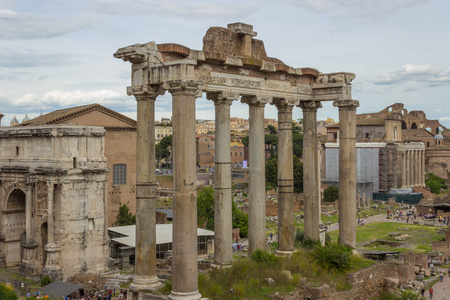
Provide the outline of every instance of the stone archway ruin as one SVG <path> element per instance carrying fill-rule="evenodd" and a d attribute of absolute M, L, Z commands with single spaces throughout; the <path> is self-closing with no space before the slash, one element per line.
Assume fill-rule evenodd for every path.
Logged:
<path fill-rule="evenodd" d="M 230 107 L 233 101 L 240 101 L 249 105 L 250 170 L 249 187 L 249 252 L 265 248 L 265 203 L 264 108 L 266 104 L 274 104 L 278 110 L 279 134 L 278 184 L 279 188 L 279 254 L 291 254 L 294 250 L 292 119 L 293 107 L 299 107 L 303 110 L 304 128 L 304 182 L 305 236 L 319 241 L 320 204 L 320 182 L 316 119 L 322 101 L 334 101 L 333 105 L 339 108 L 340 132 L 339 177 L 340 243 L 354 248 L 356 244 L 356 112 L 359 102 L 351 99 L 351 82 L 356 76 L 352 73 L 336 73 L 324 74 L 313 68 L 294 68 L 284 64 L 281 60 L 267 56 L 263 42 L 254 38 L 253 26 L 241 23 L 234 23 L 225 28 L 211 26 L 203 39 L 203 51 L 193 50 L 179 44 L 137 44 L 116 50 L 115 57 L 132 63 L 132 85 L 126 88 L 128 95 L 134 95 L 137 101 L 138 138 L 136 199 L 137 203 L 136 248 L 135 278 L 131 287 L 133 300 L 137 299 L 138 295 L 158 288 L 160 284 L 156 276 L 155 229 L 155 179 L 154 152 L 149 150 L 155 148 L 154 113 L 156 97 L 167 91 L 172 94 L 173 114 L 174 221 L 173 226 L 172 290 L 169 299 L 200 299 L 202 295 L 198 291 L 196 200 L 195 135 L 195 99 L 205 93 L 208 100 L 214 101 L 216 126 L 215 195 L 215 247 L 214 264 L 221 266 L 230 265 L 232 260 L 230 241 L 231 234 Z"/>
<path fill-rule="evenodd" d="M 23 234 L 26 230 L 25 213 L 26 213 L 25 202 L 26 197 L 24 192 L 20 189 L 16 188 L 8 196 L 5 208 L 2 212 L 2 221 L 4 225 L 8 224 L 8 228 L 4 233 L 6 243 L 5 246 L 6 247 L 5 256 L 6 266 L 18 266 L 22 260 L 23 249 L 22 248 L 22 240 Z"/>

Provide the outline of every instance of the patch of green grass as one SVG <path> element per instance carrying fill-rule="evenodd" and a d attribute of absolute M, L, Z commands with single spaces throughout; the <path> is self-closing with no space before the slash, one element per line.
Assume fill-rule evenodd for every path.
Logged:
<path fill-rule="evenodd" d="M 374 250 L 397 251 L 405 251 L 426 252 L 431 251 L 431 247 L 432 241 L 436 241 L 444 235 L 437 232 L 437 227 L 426 226 L 422 225 L 408 224 L 388 222 L 381 222 L 379 223 L 372 223 L 362 226 L 357 226 L 357 246 L 363 249 Z M 362 247 L 363 244 L 372 241 L 378 240 L 395 241 L 393 237 L 388 235 L 392 232 L 397 232 L 410 235 L 412 237 L 400 242 L 397 246 L 391 245 L 377 245 Z M 331 241 L 337 241 L 339 234 L 339 230 L 330 232 Z M 410 230 L 398 230 L 398 228 L 407 228 Z"/>

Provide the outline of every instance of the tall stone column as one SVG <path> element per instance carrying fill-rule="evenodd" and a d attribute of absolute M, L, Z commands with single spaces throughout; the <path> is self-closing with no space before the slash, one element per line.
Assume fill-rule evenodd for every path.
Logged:
<path fill-rule="evenodd" d="M 402 175 L 401 173 L 402 179 L 402 183 L 401 187 L 404 188 L 406 188 L 406 151 L 403 151 L 402 154 Z"/>
<path fill-rule="evenodd" d="M 155 102 L 156 98 L 159 94 L 159 86 L 149 86 L 146 92 L 136 93 L 134 95 L 137 101 L 137 154 L 136 177 L 136 235 L 135 258 L 135 274 L 133 282 L 130 286 L 130 290 L 135 294 L 143 294 L 152 292 L 162 286 L 156 274 L 156 190 L 155 149 Z"/>
<path fill-rule="evenodd" d="M 48 218 L 47 222 L 48 230 L 47 245 L 45 245 L 44 249 L 47 253 L 47 258 L 45 266 L 42 271 L 42 274 L 54 280 L 60 279 L 62 276 L 61 272 L 61 268 L 59 264 L 59 259 L 60 247 L 55 243 L 54 234 L 54 212 L 53 208 L 54 194 L 54 184 L 50 178 L 47 182 L 48 190 L 48 196 L 47 200 L 48 210 Z"/>
<path fill-rule="evenodd" d="M 426 169 L 425 158 L 426 154 L 426 150 L 423 150 L 422 153 L 421 161 L 422 167 L 422 173 L 421 182 L 421 186 L 424 187 L 426 186 L 425 181 Z"/>
<path fill-rule="evenodd" d="M 292 115 L 293 105 L 286 99 L 275 99 L 274 102 L 278 110 L 278 197 L 278 254 L 283 255 L 288 255 L 294 252 L 295 217 L 294 214 L 294 194 L 293 159 Z"/>
<path fill-rule="evenodd" d="M 356 248 L 356 205 L 354 202 L 356 191 L 356 109 L 359 105 L 359 101 L 355 100 L 342 100 L 338 101 L 334 101 L 333 105 L 339 107 L 339 131 L 340 135 L 339 142 L 339 243 L 352 248 Z"/>
<path fill-rule="evenodd" d="M 233 100 L 238 100 L 239 94 L 220 92 L 222 93 L 208 93 L 207 98 L 214 101 L 215 109 L 215 191 L 214 214 L 214 264 L 218 266 L 229 266 L 232 262 L 232 249 L 231 245 L 232 239 L 232 213 L 231 168 L 230 141 L 230 107 Z"/>
<path fill-rule="evenodd" d="M 259 96 L 242 96 L 242 102 L 249 104 L 249 193 L 249 254 L 253 253 L 257 249 L 265 249 L 265 230 L 266 226 L 265 221 L 265 166 L 264 121 L 264 108 L 269 99 Z"/>
<path fill-rule="evenodd" d="M 169 299 L 200 299 L 201 295 L 198 290 L 198 274 L 197 225 L 196 173 L 196 142 L 195 119 L 195 100 L 199 95 L 199 83 L 191 80 L 182 81 L 178 80 L 166 83 L 169 91 L 172 95 L 173 127 L 173 169 L 174 173 L 173 180 L 174 205 L 173 228 L 172 286 L 172 290 Z"/>
<path fill-rule="evenodd" d="M 411 186 L 410 175 L 411 177 L 410 162 L 410 150 L 406 150 L 405 152 L 406 156 L 406 187 L 410 188 L 409 187 Z"/>
<path fill-rule="evenodd" d="M 48 209 L 48 218 L 47 222 L 48 228 L 47 234 L 48 232 L 48 244 L 53 244 L 54 242 L 54 220 L 53 213 L 54 213 L 53 209 L 54 189 L 54 185 L 52 181 L 48 181 L 47 183 L 48 191 L 47 205 Z"/>
<path fill-rule="evenodd" d="M 319 171 L 317 141 L 317 109 L 323 106 L 319 101 L 304 101 L 306 102 L 299 102 L 303 112 L 303 162 L 303 166 L 304 170 L 303 174 L 304 194 L 304 218 L 305 216 L 304 226 L 305 238 L 307 238 L 315 241 L 319 241 L 320 207 L 320 196 L 318 192 L 317 186 L 321 186 L 317 175 Z"/>
<path fill-rule="evenodd" d="M 33 238 L 32 227 L 32 184 L 31 182 L 27 182 L 26 185 L 26 235 L 26 240 L 30 242 Z M 28 177 L 27 180 L 28 181 Z"/>

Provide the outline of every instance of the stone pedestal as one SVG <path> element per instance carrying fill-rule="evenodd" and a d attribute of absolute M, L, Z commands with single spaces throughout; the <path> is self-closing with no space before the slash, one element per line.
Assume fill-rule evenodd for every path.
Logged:
<path fill-rule="evenodd" d="M 24 253 L 24 257 L 22 261 L 19 266 L 19 270 L 20 274 L 24 276 L 31 275 L 37 275 L 38 273 L 38 267 L 36 264 L 36 258 L 35 260 L 38 243 L 32 240 L 26 240 L 22 245 Z"/>
<path fill-rule="evenodd" d="M 42 276 L 47 276 L 54 281 L 55 280 L 61 280 L 62 278 L 61 268 L 59 264 L 60 247 L 58 246 L 54 243 L 49 243 L 51 244 L 47 244 L 44 248 L 47 253 L 47 259 L 46 264 L 43 270 L 42 271 Z"/>
<path fill-rule="evenodd" d="M 340 244 L 352 248 L 356 248 L 356 205 L 355 201 L 356 197 L 356 109 L 359 105 L 359 101 L 353 100 L 341 100 L 333 102 L 333 105 L 339 107 L 339 193 L 339 240 Z"/>

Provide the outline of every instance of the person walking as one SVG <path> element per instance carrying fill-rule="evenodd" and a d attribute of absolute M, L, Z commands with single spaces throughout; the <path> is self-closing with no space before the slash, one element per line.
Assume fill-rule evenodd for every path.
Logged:
<path fill-rule="evenodd" d="M 421 294 L 422 298 L 426 297 L 424 296 L 425 290 L 424 285 L 423 287 L 423 283 L 421 289 Z"/>
<path fill-rule="evenodd" d="M 443 282 L 443 278 L 444 276 L 442 271 L 440 274 L 440 282 Z"/>
<path fill-rule="evenodd" d="M 433 299 L 433 292 L 434 292 L 432 287 L 429 289 L 430 299 Z"/>

